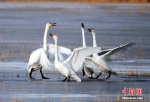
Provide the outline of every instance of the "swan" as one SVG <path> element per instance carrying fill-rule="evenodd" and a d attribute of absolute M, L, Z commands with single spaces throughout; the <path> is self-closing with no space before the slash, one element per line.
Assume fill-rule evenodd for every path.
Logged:
<path fill-rule="evenodd" d="M 115 48 L 102 51 L 103 52 L 92 54 L 94 55 L 90 58 L 91 57 L 85 58 L 84 66 L 88 66 L 89 68 L 89 66 L 93 68 L 98 68 L 99 70 L 109 74 L 107 78 L 105 79 L 108 79 L 109 78 L 111 74 L 117 75 L 117 73 L 112 71 L 111 70 L 108 66 L 107 63 L 107 61 L 111 61 L 116 59 L 120 57 L 121 56 L 123 56 L 126 51 L 132 46 L 136 43 L 131 42 L 126 44 L 125 44 L 118 47 L 115 47 Z M 96 34 L 94 30 L 94 28 L 91 28 L 87 30 L 92 33 L 93 39 L 93 47 L 97 47 L 96 38 Z M 99 77 L 98 75 L 97 78 Z"/>
<path fill-rule="evenodd" d="M 88 59 L 90 58 L 87 57 L 84 64 L 83 65 L 83 70 L 82 68 L 83 76 L 85 75 L 85 74 L 89 76 L 89 78 L 98 78 L 101 74 L 101 70 L 103 70 L 100 66 L 99 68 L 100 72 L 97 77 L 95 73 L 91 68 L 91 64 L 90 66 L 89 61 Z M 81 27 L 82 35 L 83 47 L 86 47 L 85 34 L 84 29 L 84 25 L 82 22 Z M 93 47 L 97 47 L 96 44 L 96 40 L 94 36 L 93 37 Z M 109 51 L 111 51 L 109 49 L 101 52 L 99 53 L 103 54 L 105 53 Z M 98 67 L 96 64 L 93 66 Z M 105 69 L 108 71 L 110 70 Z M 88 62 L 86 61 L 87 59 L 88 61 Z M 92 63 L 91 61 L 90 63 Z M 88 63 L 88 64 L 87 65 L 87 63 Z"/>
<path fill-rule="evenodd" d="M 96 76 L 96 75 L 92 69 L 88 67 L 84 67 L 84 65 L 82 70 L 83 74 L 84 77 L 85 74 L 89 76 L 89 78 L 95 78 Z M 82 41 L 83 47 L 88 47 L 86 45 L 85 34 L 84 25 L 85 24 L 81 23 L 81 27 L 82 35 Z"/>
<path fill-rule="evenodd" d="M 57 43 L 58 39 L 57 35 L 53 34 L 50 34 L 54 40 L 55 44 L 55 64 L 54 64 L 56 69 L 63 75 L 65 76 L 65 79 L 62 81 L 66 81 L 66 80 L 70 81 L 70 77 L 77 81 L 77 82 L 81 82 L 81 79 L 77 76 L 75 72 L 79 70 L 81 67 L 86 56 L 88 56 L 94 53 L 96 53 L 100 52 L 100 49 L 99 48 L 87 47 L 75 48 L 69 57 L 65 60 L 61 62 L 58 59 L 58 47 Z"/>
<path fill-rule="evenodd" d="M 48 68 L 46 69 L 52 68 L 54 67 L 52 63 L 50 62 L 48 58 L 49 56 L 47 48 L 47 34 L 50 27 L 55 26 L 56 26 L 56 23 L 47 23 L 46 26 L 43 39 L 43 48 L 38 48 L 40 49 L 35 50 L 31 53 L 27 67 L 28 71 L 27 76 L 29 73 L 29 77 L 32 79 L 34 79 L 32 76 L 32 72 L 38 70 L 40 70 L 41 75 L 43 79 L 50 79 L 45 77 L 44 76 L 42 72 L 42 67 Z"/>
<path fill-rule="evenodd" d="M 85 65 L 87 62 L 85 62 L 83 65 L 85 65 L 85 66 L 83 66 L 82 72 L 83 72 L 83 77 L 85 74 L 89 76 L 89 78 L 98 78 L 101 75 L 101 70 L 100 73 L 98 74 L 98 76 L 96 76 L 95 72 L 93 70 L 92 68 L 90 68 L 89 64 Z M 84 24 L 83 23 L 81 24 L 81 31 L 82 31 L 82 41 L 83 41 L 83 47 L 86 47 L 86 41 L 85 40 Z M 107 51 L 110 51 L 110 50 L 106 50 L 100 53 L 103 53 L 103 54 L 106 53 Z M 95 41 L 94 40 L 95 40 L 93 36 L 93 39 L 94 39 L 93 41 L 94 41 L 95 44 Z M 101 69 L 100 67 L 99 69 Z M 85 58 L 88 59 L 88 58 Z M 94 47 L 94 46 L 93 46 Z M 96 66 L 96 65 L 95 65 Z M 86 67 L 85 67 L 86 66 Z"/>

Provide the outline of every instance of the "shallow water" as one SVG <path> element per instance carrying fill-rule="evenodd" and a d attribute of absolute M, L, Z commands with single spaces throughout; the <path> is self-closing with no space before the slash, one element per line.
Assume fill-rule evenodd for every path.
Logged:
<path fill-rule="evenodd" d="M 0 101 L 4 101 L 4 102 L 16 100 L 18 101 L 37 102 L 41 102 L 50 101 L 58 102 L 67 100 L 68 102 L 72 101 L 76 102 L 81 101 L 85 101 L 89 102 L 94 101 L 101 101 L 105 100 L 110 101 L 115 101 L 119 97 L 118 92 L 123 97 L 122 91 L 124 87 L 131 88 L 143 88 L 143 95 L 146 100 L 149 100 L 149 94 L 150 90 L 149 86 L 150 82 L 149 77 L 128 77 L 123 74 L 131 70 L 150 73 L 150 33 L 150 5 L 148 4 L 93 4 L 71 3 L 4 3 L 0 3 L 0 47 L 1 57 L 0 66 Z M 81 23 L 84 23 L 86 29 L 89 28 L 95 28 L 98 46 L 100 46 L 103 48 L 112 48 L 128 42 L 133 41 L 137 44 L 131 48 L 125 55 L 124 57 L 117 61 L 111 62 L 108 63 L 112 70 L 119 72 L 121 76 L 112 76 L 110 79 L 106 80 L 104 75 L 97 79 L 89 79 L 85 76 L 84 78 L 80 70 L 79 73 L 77 73 L 82 80 L 82 83 L 78 83 L 73 80 L 72 79 L 70 83 L 61 81 L 65 78 L 55 70 L 44 71 L 46 76 L 51 78 L 47 80 L 42 80 L 39 71 L 33 73 L 33 76 L 37 79 L 31 80 L 25 76 L 27 72 L 26 68 L 28 59 L 31 51 L 40 47 L 39 42 L 42 43 L 43 35 L 46 22 L 56 22 L 58 26 L 51 28 L 49 32 L 57 34 L 59 38 L 59 45 L 71 48 L 82 46 L 81 29 Z M 87 45 L 92 47 L 92 37 L 89 32 L 85 31 L 86 35 Z M 53 39 L 50 37 L 48 37 L 48 43 L 54 43 Z"/>
<path fill-rule="evenodd" d="M 50 71 L 48 71 L 52 73 L 46 73 L 45 71 L 45 76 L 51 78 L 47 80 L 41 79 L 41 75 L 40 77 L 39 72 L 40 71 L 34 72 L 33 77 L 37 79 L 32 80 L 25 76 L 25 70 L 19 71 L 21 70 L 11 71 L 6 70 L 1 73 L 0 74 L 0 100 L 3 101 L 10 101 L 14 100 L 31 102 L 35 101 L 39 102 L 43 102 L 47 100 L 49 102 L 54 101 L 59 102 L 65 99 L 66 100 L 70 102 L 71 101 L 76 102 L 80 101 L 84 101 L 88 102 L 101 100 L 102 101 L 106 100 L 111 101 L 115 101 L 118 97 L 123 96 L 122 91 L 124 87 L 131 88 L 142 88 L 143 94 L 145 100 L 149 100 L 149 86 L 150 82 L 149 78 L 143 77 L 129 77 L 113 76 L 109 79 L 106 80 L 102 75 L 99 79 L 90 79 L 86 77 L 82 77 L 81 73 L 78 73 L 78 75 L 82 80 L 82 82 L 80 83 L 75 82 L 72 78 L 70 82 L 63 82 L 61 81 L 65 78 L 57 72 L 53 73 Z"/>
<path fill-rule="evenodd" d="M 6 69 L 0 68 L 3 69 L 0 73 L 0 101 L 5 101 L 5 102 L 14 100 L 21 101 L 34 102 L 32 101 L 41 102 L 47 101 L 49 102 L 54 101 L 59 102 L 64 100 L 76 102 L 80 101 L 84 101 L 88 102 L 101 100 L 102 101 L 106 100 L 111 101 L 115 101 L 118 97 L 123 96 L 122 91 L 124 87 L 131 88 L 142 88 L 143 94 L 145 100 L 149 100 L 149 87 L 150 81 L 149 77 L 137 77 L 117 76 L 111 76 L 111 78 L 106 80 L 104 76 L 99 77 L 99 79 L 90 79 L 86 77 L 88 76 L 82 77 L 82 73 L 78 73 L 78 75 L 82 80 L 81 84 L 76 82 L 72 78 L 70 82 L 63 82 L 61 81 L 65 78 L 56 71 L 44 71 L 46 77 L 49 77 L 50 79 L 45 80 L 40 77 L 39 71 L 33 73 L 33 77 L 36 79 L 29 79 L 26 75 L 26 70 L 17 70 L 20 68 L 15 68 L 15 70 L 10 70 L 11 67 L 7 68 Z"/>

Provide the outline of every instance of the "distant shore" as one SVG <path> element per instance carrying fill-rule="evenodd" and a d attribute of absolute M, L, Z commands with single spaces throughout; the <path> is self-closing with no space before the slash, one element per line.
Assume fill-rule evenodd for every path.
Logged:
<path fill-rule="evenodd" d="M 0 0 L 0 2 L 85 2 L 98 3 L 150 3 L 150 0 Z"/>

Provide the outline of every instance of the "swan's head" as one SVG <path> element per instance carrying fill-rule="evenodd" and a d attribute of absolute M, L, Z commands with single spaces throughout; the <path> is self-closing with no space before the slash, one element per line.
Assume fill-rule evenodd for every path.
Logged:
<path fill-rule="evenodd" d="M 88 28 L 88 32 L 94 32 L 94 28 L 90 28 L 89 30 Z"/>
<path fill-rule="evenodd" d="M 81 24 L 82 28 L 84 28 L 84 24 L 83 23 Z"/>
<path fill-rule="evenodd" d="M 55 34 L 50 33 L 49 35 L 52 37 L 53 37 L 54 40 L 58 39 L 57 35 Z"/>
<path fill-rule="evenodd" d="M 56 23 L 54 23 L 50 22 L 52 23 L 48 23 L 47 22 L 46 27 L 48 27 L 56 26 Z"/>

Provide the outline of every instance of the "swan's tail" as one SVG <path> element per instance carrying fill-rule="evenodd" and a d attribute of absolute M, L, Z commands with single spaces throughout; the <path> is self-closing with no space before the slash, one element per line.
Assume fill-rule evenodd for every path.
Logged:
<path fill-rule="evenodd" d="M 118 76 L 118 73 L 114 71 L 111 71 L 111 74 Z"/>
<path fill-rule="evenodd" d="M 105 70 L 107 69 L 103 70 L 104 72 L 109 74 L 116 75 L 117 77 L 118 73 L 117 72 L 110 70 Z"/>
<path fill-rule="evenodd" d="M 27 66 L 27 69 L 28 71 L 26 75 L 27 77 L 31 71 L 30 59 Z"/>
<path fill-rule="evenodd" d="M 28 69 L 28 71 L 26 75 L 27 76 L 31 73 L 31 69 L 32 68 Z"/>
<path fill-rule="evenodd" d="M 32 65 L 31 63 L 31 59 L 29 59 L 27 67 L 28 70 L 31 69 Z"/>
<path fill-rule="evenodd" d="M 27 71 L 26 77 L 27 76 L 31 73 L 32 65 L 30 63 L 30 59 L 27 66 L 28 73 Z"/>
<path fill-rule="evenodd" d="M 28 62 L 27 69 L 30 69 L 31 67 L 31 66 Z"/>
<path fill-rule="evenodd" d="M 72 77 L 72 78 L 78 82 L 81 82 L 81 79 L 75 74 L 74 74 L 70 76 Z"/>

